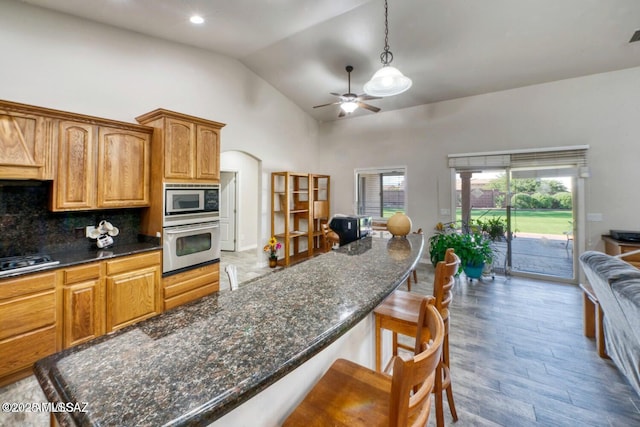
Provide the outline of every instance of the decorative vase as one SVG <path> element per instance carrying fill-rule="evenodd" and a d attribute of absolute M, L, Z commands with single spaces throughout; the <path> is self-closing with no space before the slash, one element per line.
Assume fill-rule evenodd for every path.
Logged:
<path fill-rule="evenodd" d="M 387 222 L 387 230 L 394 236 L 406 236 L 410 232 L 412 225 L 411 219 L 402 212 L 396 212 Z"/>
<path fill-rule="evenodd" d="M 273 257 L 270 257 L 269 260 L 269 267 L 271 268 L 275 268 L 277 265 L 277 258 Z"/>

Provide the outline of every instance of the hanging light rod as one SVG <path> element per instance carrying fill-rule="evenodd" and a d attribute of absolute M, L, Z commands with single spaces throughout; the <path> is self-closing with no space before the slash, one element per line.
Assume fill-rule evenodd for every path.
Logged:
<path fill-rule="evenodd" d="M 393 55 L 390 49 L 388 41 L 388 7 L 387 0 L 384 1 L 385 12 L 385 42 L 384 49 L 380 56 L 380 59 L 383 65 L 363 87 L 365 93 L 369 95 L 383 97 L 396 95 L 404 92 L 410 88 L 412 84 L 412 80 L 405 76 L 396 68 L 390 65 L 393 60 Z"/>

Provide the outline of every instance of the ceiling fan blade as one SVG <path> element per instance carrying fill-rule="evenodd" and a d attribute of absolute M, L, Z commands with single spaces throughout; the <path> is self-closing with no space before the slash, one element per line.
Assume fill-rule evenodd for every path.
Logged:
<path fill-rule="evenodd" d="M 382 99 L 382 97 L 373 96 L 365 94 L 361 94 L 363 95 L 357 95 L 357 99 L 361 101 L 372 100 Z"/>
<path fill-rule="evenodd" d="M 338 116 L 340 118 L 345 116 L 347 114 L 343 111 L 345 110 L 340 109 L 340 112 Z"/>
<path fill-rule="evenodd" d="M 376 113 L 380 111 L 381 109 L 377 107 L 361 102 L 357 102 L 358 106 L 362 108 L 367 109 L 371 111 Z"/>
<path fill-rule="evenodd" d="M 324 104 L 313 106 L 313 108 L 317 108 L 333 105 L 334 105 L 342 103 L 338 101 L 339 102 L 336 102 Z"/>
<path fill-rule="evenodd" d="M 341 97 L 344 95 L 340 94 L 334 92 L 330 92 L 331 95 L 337 96 L 343 98 Z"/>

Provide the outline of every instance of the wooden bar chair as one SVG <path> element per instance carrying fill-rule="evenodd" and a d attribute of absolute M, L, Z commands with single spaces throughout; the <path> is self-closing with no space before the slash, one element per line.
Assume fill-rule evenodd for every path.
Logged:
<path fill-rule="evenodd" d="M 449 406 L 454 422 L 458 419 L 452 392 L 449 360 L 449 305 L 452 300 L 452 289 L 455 282 L 455 275 L 458 269 L 460 261 L 452 249 L 448 249 L 444 261 L 438 263 L 435 270 L 434 289 L 435 306 L 439 310 L 445 325 L 445 335 L 441 360 L 436 370 L 436 376 L 434 388 L 436 407 L 436 423 L 438 427 L 442 427 L 444 423 L 442 393 L 446 391 Z M 414 349 L 398 341 L 398 334 L 411 337 L 415 336 L 420 307 L 421 295 L 400 290 L 396 290 L 374 310 L 376 325 L 376 370 L 381 371 L 381 330 L 386 329 L 392 331 L 392 356 L 397 356 L 399 347 L 408 350 Z"/>
<path fill-rule="evenodd" d="M 338 234 L 331 229 L 327 223 L 322 223 L 321 227 L 325 244 L 324 245 L 326 251 L 330 251 L 335 244 L 339 244 L 340 240 Z"/>
<path fill-rule="evenodd" d="M 444 340 L 444 323 L 438 311 L 429 297 L 424 297 L 421 303 L 419 326 L 415 335 L 418 351 L 414 356 L 403 355 L 393 358 L 393 375 L 374 371 L 344 359 L 338 359 L 334 363 L 284 422 L 283 426 L 335 426 L 350 427 L 365 426 L 414 427 L 426 425 L 431 409 L 431 395 L 435 380 L 435 371 L 441 357 L 442 344 Z"/>
<path fill-rule="evenodd" d="M 407 287 L 408 291 L 411 291 L 412 278 L 413 276 L 413 282 L 418 283 L 416 268 L 414 268 L 407 279 Z M 419 228 L 418 230 L 413 233 L 415 234 L 423 234 L 422 228 Z"/>

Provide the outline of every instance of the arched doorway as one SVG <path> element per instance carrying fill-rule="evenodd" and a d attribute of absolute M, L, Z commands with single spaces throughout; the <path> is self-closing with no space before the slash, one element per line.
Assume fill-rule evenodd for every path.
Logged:
<path fill-rule="evenodd" d="M 257 248 L 260 234 L 261 190 L 261 160 L 250 154 L 240 151 L 225 151 L 220 155 L 221 181 L 220 224 L 221 228 L 221 245 L 223 250 L 230 251 L 244 251 Z"/>

